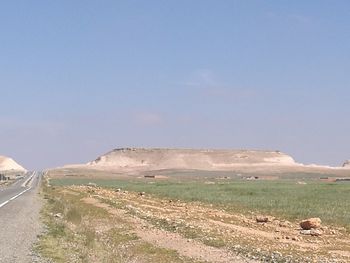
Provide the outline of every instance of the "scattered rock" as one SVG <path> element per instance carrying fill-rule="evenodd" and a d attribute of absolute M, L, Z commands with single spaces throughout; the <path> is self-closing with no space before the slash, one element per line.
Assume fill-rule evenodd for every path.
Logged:
<path fill-rule="evenodd" d="M 121 190 L 122 189 L 119 188 L 115 189 L 115 192 L 121 192 Z"/>
<path fill-rule="evenodd" d="M 139 196 L 145 196 L 145 192 L 141 192 L 140 191 Z"/>
<path fill-rule="evenodd" d="M 60 213 L 56 213 L 55 215 L 54 213 L 54 217 L 62 219 L 63 217 L 64 216 Z"/>
<path fill-rule="evenodd" d="M 306 185 L 307 183 L 303 181 L 298 181 L 297 184 L 302 185 Z"/>
<path fill-rule="evenodd" d="M 269 222 L 269 217 L 267 216 L 257 216 L 256 218 L 256 222 L 261 223 L 265 223 Z"/>
<path fill-rule="evenodd" d="M 311 236 L 321 236 L 323 234 L 321 230 L 315 229 L 311 229 L 310 232 Z"/>
<path fill-rule="evenodd" d="M 287 221 L 281 221 L 280 223 L 279 221 L 279 226 L 282 227 L 290 227 L 291 225 L 291 223 Z"/>
<path fill-rule="evenodd" d="M 309 230 L 313 228 L 315 229 L 320 227 L 321 225 L 321 219 L 319 218 L 311 218 L 304 220 L 300 222 L 300 227 L 304 230 Z"/>
<path fill-rule="evenodd" d="M 311 230 L 302 230 L 301 229 L 300 234 L 305 235 L 311 235 Z"/>
<path fill-rule="evenodd" d="M 95 183 L 89 182 L 87 185 L 91 187 L 97 187 L 97 184 Z"/>
<path fill-rule="evenodd" d="M 94 194 L 96 192 L 93 190 L 88 190 L 89 195 L 90 194 L 89 196 L 91 196 L 91 194 Z"/>
<path fill-rule="evenodd" d="M 320 236 L 324 233 L 321 230 L 317 229 L 312 229 L 308 230 L 302 230 L 301 229 L 300 234 L 304 235 L 319 236 Z"/>
<path fill-rule="evenodd" d="M 336 235 L 338 233 L 334 230 L 331 230 L 330 233 L 332 235 Z"/>

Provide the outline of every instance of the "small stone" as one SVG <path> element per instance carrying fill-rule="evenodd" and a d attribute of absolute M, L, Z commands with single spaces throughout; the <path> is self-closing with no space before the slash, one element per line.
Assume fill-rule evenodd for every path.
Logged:
<path fill-rule="evenodd" d="M 309 230 L 313 228 L 315 229 L 320 227 L 321 225 L 321 219 L 319 218 L 311 218 L 304 220 L 300 222 L 300 227 L 304 230 Z"/>
<path fill-rule="evenodd" d="M 321 236 L 323 234 L 321 230 L 315 229 L 311 229 L 310 232 L 311 236 Z"/>
<path fill-rule="evenodd" d="M 288 227 L 292 224 L 290 222 L 286 221 L 281 221 L 279 224 L 280 227 Z"/>
<path fill-rule="evenodd" d="M 54 217 L 62 219 L 63 217 L 64 216 L 60 213 L 56 213 L 55 215 L 54 213 Z"/>
<path fill-rule="evenodd" d="M 311 235 L 311 230 L 302 230 L 301 229 L 300 234 L 305 235 Z"/>

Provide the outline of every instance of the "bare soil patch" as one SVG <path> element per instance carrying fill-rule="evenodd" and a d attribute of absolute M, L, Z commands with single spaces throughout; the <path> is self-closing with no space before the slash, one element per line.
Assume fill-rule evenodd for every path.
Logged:
<path fill-rule="evenodd" d="M 91 204 L 101 208 L 103 208 L 113 215 L 121 216 L 134 226 L 134 230 L 137 236 L 143 240 L 150 243 L 163 248 L 175 250 L 181 255 L 202 261 L 223 263 L 238 262 L 254 262 L 246 260 L 234 255 L 229 251 L 208 246 L 194 240 L 187 239 L 178 234 L 155 228 L 148 222 L 137 217 L 132 217 L 125 212 L 125 210 L 113 208 L 109 205 L 100 201 L 95 198 L 90 197 L 82 199 L 85 203 Z"/>

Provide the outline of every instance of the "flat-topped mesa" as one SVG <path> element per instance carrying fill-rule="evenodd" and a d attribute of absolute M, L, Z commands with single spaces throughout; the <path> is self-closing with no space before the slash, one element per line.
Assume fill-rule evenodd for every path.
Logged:
<path fill-rule="evenodd" d="M 173 149 L 151 148 L 118 148 L 98 158 L 94 161 L 88 163 L 89 166 L 111 168 L 134 168 L 158 170 L 159 169 L 187 169 L 210 170 L 228 170 L 236 167 L 249 166 L 293 166 L 297 165 L 293 158 L 285 154 L 278 151 L 244 150 L 227 150 L 205 149 Z"/>
<path fill-rule="evenodd" d="M 4 156 L 0 156 L 0 171 L 15 171 L 24 172 L 27 170 L 24 168 L 12 159 L 8 157 Z"/>

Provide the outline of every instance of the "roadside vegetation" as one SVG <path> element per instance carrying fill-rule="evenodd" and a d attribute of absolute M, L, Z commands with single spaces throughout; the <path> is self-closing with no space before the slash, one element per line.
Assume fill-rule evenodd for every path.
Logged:
<path fill-rule="evenodd" d="M 41 193 L 46 201 L 44 208 L 41 215 L 47 229 L 45 233 L 40 238 L 35 249 L 42 257 L 49 259 L 54 262 L 101 262 L 122 263 L 145 262 L 184 262 L 189 263 L 198 262 L 178 255 L 176 251 L 160 248 L 139 239 L 132 230 L 132 226 L 122 218 L 113 215 L 104 209 L 81 201 L 89 195 L 87 192 L 69 191 L 61 187 L 51 187 L 44 182 Z"/>

